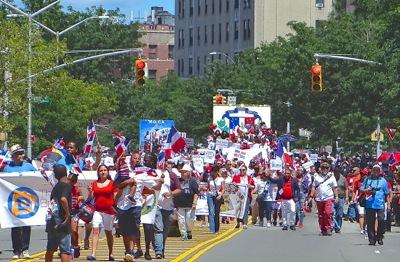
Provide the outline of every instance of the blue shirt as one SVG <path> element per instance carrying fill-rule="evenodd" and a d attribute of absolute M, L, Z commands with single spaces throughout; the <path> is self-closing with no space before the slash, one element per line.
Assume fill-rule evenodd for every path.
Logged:
<path fill-rule="evenodd" d="M 37 169 L 30 163 L 25 161 L 18 165 L 14 164 L 14 162 L 10 162 L 3 170 L 3 172 L 11 173 L 12 172 L 22 172 L 33 171 L 37 171 Z"/>
<path fill-rule="evenodd" d="M 377 179 L 371 179 L 371 177 L 368 177 L 363 181 L 362 190 L 373 189 L 374 189 L 376 193 L 372 195 L 366 195 L 366 208 L 379 209 L 384 209 L 385 207 L 385 199 L 388 194 L 389 194 L 389 190 L 387 185 L 387 181 L 382 177 L 381 177 Z"/>

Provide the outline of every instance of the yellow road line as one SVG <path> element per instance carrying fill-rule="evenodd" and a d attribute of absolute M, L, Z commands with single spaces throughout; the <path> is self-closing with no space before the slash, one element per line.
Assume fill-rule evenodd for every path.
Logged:
<path fill-rule="evenodd" d="M 198 249 L 206 245 L 219 239 L 223 238 L 230 233 L 235 230 L 235 227 L 233 227 L 231 228 L 219 235 L 211 239 L 201 243 L 188 250 L 172 260 L 170 261 L 173 262 L 177 262 L 181 261 L 186 257 L 197 250 Z"/>
<path fill-rule="evenodd" d="M 206 247 L 202 250 L 197 253 L 188 260 L 186 261 L 188 262 L 192 262 L 199 258 L 201 256 L 206 252 L 217 245 L 221 243 L 230 239 L 242 231 L 243 231 L 243 229 L 239 229 L 239 230 L 228 236 L 213 243 Z"/>

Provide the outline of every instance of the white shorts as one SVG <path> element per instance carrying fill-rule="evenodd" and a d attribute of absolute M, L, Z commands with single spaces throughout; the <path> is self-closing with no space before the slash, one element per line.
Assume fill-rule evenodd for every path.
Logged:
<path fill-rule="evenodd" d="M 93 216 L 92 223 L 93 228 L 98 228 L 102 227 L 105 229 L 103 230 L 111 231 L 113 228 L 114 219 L 114 215 L 107 214 L 102 212 L 99 212 L 95 211 Z"/>
<path fill-rule="evenodd" d="M 365 215 L 365 207 L 361 207 L 360 205 L 357 205 L 357 207 L 359 215 Z"/>

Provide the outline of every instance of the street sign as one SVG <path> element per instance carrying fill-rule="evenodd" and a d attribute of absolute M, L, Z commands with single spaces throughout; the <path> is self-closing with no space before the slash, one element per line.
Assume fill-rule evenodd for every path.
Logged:
<path fill-rule="evenodd" d="M 374 141 L 378 141 L 378 134 L 377 130 L 376 130 L 372 132 L 371 137 L 371 141 L 376 142 Z M 384 140 L 384 136 L 383 132 L 380 132 L 379 140 L 382 141 Z"/>
<path fill-rule="evenodd" d="M 236 105 L 236 96 L 228 96 L 228 105 Z"/>

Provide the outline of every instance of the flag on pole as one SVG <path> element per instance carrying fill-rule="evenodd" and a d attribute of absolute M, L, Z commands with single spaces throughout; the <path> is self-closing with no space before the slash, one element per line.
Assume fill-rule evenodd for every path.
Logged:
<path fill-rule="evenodd" d="M 158 153 L 157 162 L 157 168 L 160 169 L 164 169 L 166 157 L 166 155 L 164 151 L 165 150 L 161 150 L 159 154 Z"/>
<path fill-rule="evenodd" d="M 172 126 L 169 133 L 167 140 L 167 143 L 168 147 L 166 148 L 172 149 L 173 152 L 177 153 L 182 149 L 185 147 L 186 143 L 185 139 L 181 136 L 181 133 L 174 127 L 176 126 Z"/>
<path fill-rule="evenodd" d="M 285 149 L 284 143 L 282 140 L 278 140 L 278 146 L 276 151 L 276 155 L 282 159 L 283 166 L 293 166 L 293 160 L 291 154 L 292 153 L 287 152 L 286 147 Z"/>
<path fill-rule="evenodd" d="M 114 147 L 115 145 L 115 150 L 117 157 L 121 156 L 123 153 L 127 151 L 129 143 L 130 143 L 130 139 L 123 136 L 120 132 L 116 131 L 115 130 L 112 134 L 113 138 L 115 138 Z"/>
<path fill-rule="evenodd" d="M 89 155 L 92 149 L 92 148 L 96 134 L 95 124 L 94 124 L 93 120 L 92 120 L 87 127 L 87 142 L 85 145 L 84 149 L 84 153 L 85 155 Z"/>
<path fill-rule="evenodd" d="M 390 139 L 393 140 L 394 140 L 395 136 L 396 131 L 397 133 L 397 128 L 391 128 L 387 127 L 386 130 Z"/>

